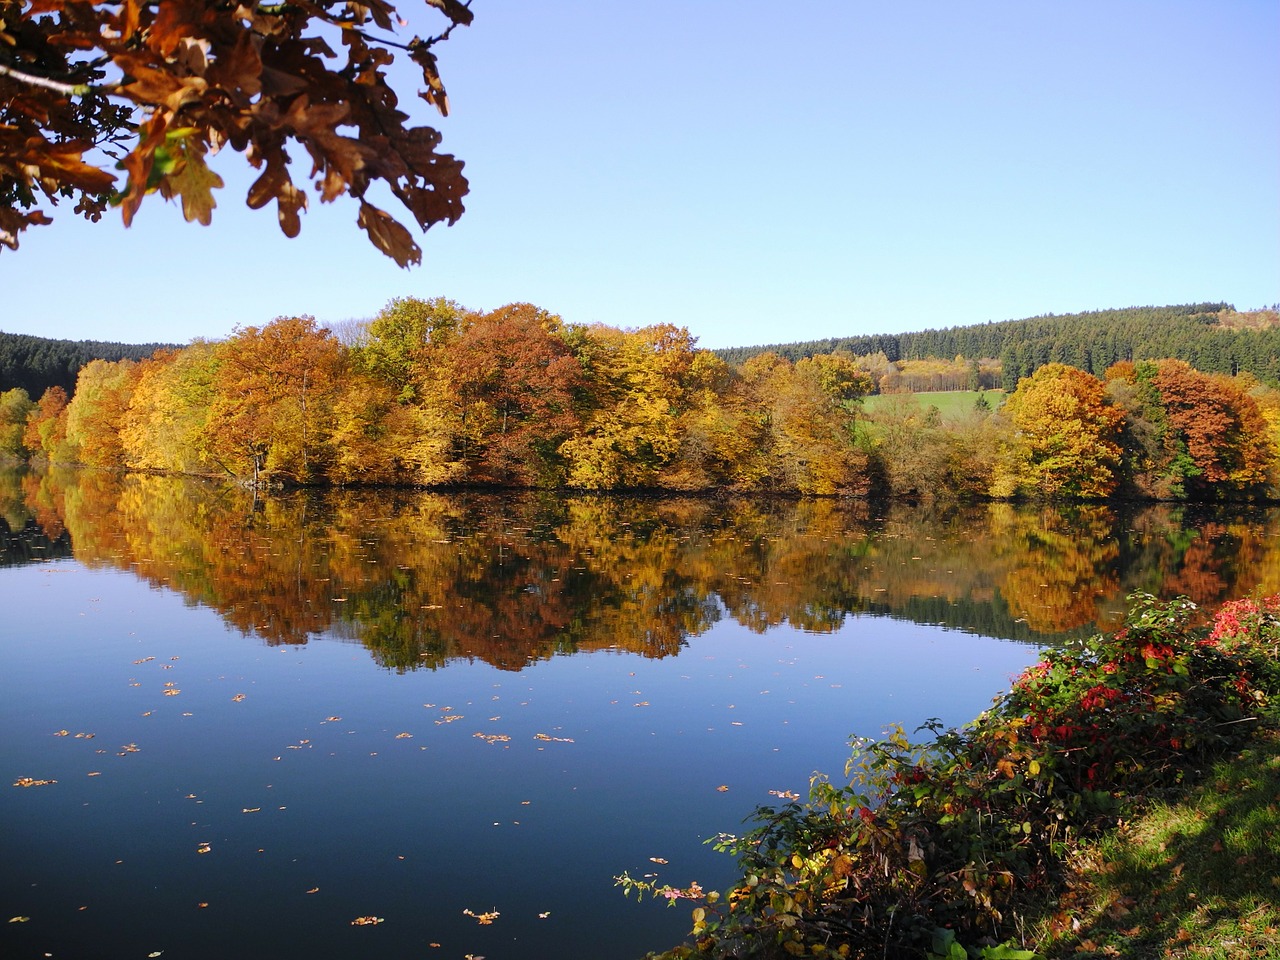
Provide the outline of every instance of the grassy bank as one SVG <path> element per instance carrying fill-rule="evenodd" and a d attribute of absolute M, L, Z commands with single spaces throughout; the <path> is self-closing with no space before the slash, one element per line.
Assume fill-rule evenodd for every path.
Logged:
<path fill-rule="evenodd" d="M 750 833 L 718 838 L 717 847 L 737 857 L 743 877 L 727 892 L 659 886 L 622 876 L 624 889 L 692 906 L 693 939 L 662 958 L 888 957 L 1005 958 L 1057 957 L 1276 956 L 1272 877 L 1277 876 L 1276 699 L 1280 694 L 1280 597 L 1226 604 L 1206 628 L 1191 602 L 1134 596 L 1124 629 L 1050 651 L 970 726 L 955 731 L 930 726 L 931 738 L 916 743 L 897 730 L 879 741 L 856 743 L 846 783 L 815 780 L 808 802 L 757 810 Z"/>
<path fill-rule="evenodd" d="M 1176 803 L 1157 802 L 1133 820 L 1123 822 L 1097 840 L 1083 844 L 1072 854 L 1061 895 L 1047 903 L 1044 914 L 1032 928 L 1032 940 L 1038 952 L 1052 960 L 1107 958 L 1209 958 L 1213 960 L 1257 960 L 1280 957 L 1280 734 L 1271 731 L 1257 737 L 1247 748 L 1218 764 L 1206 779 Z"/>

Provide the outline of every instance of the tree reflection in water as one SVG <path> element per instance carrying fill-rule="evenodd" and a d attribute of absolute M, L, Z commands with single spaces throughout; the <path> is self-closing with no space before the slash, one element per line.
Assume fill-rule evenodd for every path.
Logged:
<path fill-rule="evenodd" d="M 1208 604 L 1280 587 L 1280 511 L 1154 505 L 1122 510 L 1095 504 L 1061 508 L 1000 503 L 927 509 L 836 499 L 792 501 L 761 498 L 643 498 L 394 491 L 302 491 L 257 498 L 239 487 L 165 477 L 54 470 L 0 474 L 0 515 L 6 523 L 5 564 L 65 555 L 69 537 L 76 559 L 89 566 L 119 568 L 216 611 L 240 631 L 274 644 L 300 644 L 323 634 L 359 641 L 383 666 L 400 671 L 438 667 L 454 659 L 477 659 L 510 671 L 565 651 L 617 648 L 656 658 L 669 655 L 725 617 L 758 632 L 783 622 L 810 632 L 833 632 L 853 613 L 872 612 L 1012 639 L 1033 641 L 1116 626 L 1126 593 L 1139 589 Z"/>

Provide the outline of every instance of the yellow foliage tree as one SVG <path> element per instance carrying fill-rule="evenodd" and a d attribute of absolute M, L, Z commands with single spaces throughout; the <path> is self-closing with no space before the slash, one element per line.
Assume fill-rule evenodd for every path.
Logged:
<path fill-rule="evenodd" d="M 994 470 L 991 493 L 996 496 L 1030 495 L 1097 498 L 1109 496 L 1117 488 L 1121 451 L 1117 439 L 1124 414 L 1109 403 L 1102 382 L 1086 372 L 1060 364 L 1050 364 L 1039 368 L 1031 378 L 1023 378 L 1002 409 L 1012 428 Z"/>

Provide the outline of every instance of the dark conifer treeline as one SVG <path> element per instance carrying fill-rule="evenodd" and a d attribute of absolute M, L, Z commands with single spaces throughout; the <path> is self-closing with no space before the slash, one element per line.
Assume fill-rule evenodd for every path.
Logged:
<path fill-rule="evenodd" d="M 156 350 L 168 345 L 155 343 L 135 345 L 111 342 L 62 340 L 0 331 L 0 392 L 21 387 L 31 398 L 39 398 L 48 387 L 59 386 L 70 395 L 74 390 L 79 371 L 93 359 L 115 362 L 124 359 L 139 360 L 152 356 Z"/>
<path fill-rule="evenodd" d="M 891 361 L 957 357 L 1001 359 L 1005 389 L 1014 390 L 1019 379 L 1050 363 L 1064 363 L 1098 376 L 1118 361 L 1163 358 L 1182 359 L 1203 372 L 1233 375 L 1248 371 L 1265 383 L 1280 386 L 1280 324 L 1244 329 L 1226 324 L 1236 311 L 1226 303 L 1204 303 L 1161 307 L 1137 307 L 1014 320 L 893 335 L 883 334 L 718 350 L 718 357 L 735 364 L 767 350 L 793 360 L 839 350 L 862 356 L 882 352 Z"/>

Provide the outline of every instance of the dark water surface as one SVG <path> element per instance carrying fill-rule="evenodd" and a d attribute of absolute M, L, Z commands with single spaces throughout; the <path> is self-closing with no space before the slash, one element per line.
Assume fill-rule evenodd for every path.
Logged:
<path fill-rule="evenodd" d="M 1279 585 L 1280 516 L 1273 512 L 1049 510 L 991 506 L 933 513 L 863 504 L 338 493 L 254 500 L 241 490 L 165 478 L 0 473 L 0 956 L 219 958 L 633 958 L 677 942 L 689 926 L 688 910 L 623 899 L 611 879 L 623 870 L 716 889 L 732 878 L 732 863 L 702 843 L 788 790 L 803 795 L 814 770 L 841 774 L 850 734 L 876 736 L 887 724 L 969 720 L 1054 638 L 1113 625 L 1128 590 L 1187 594 L 1206 604 Z"/>

